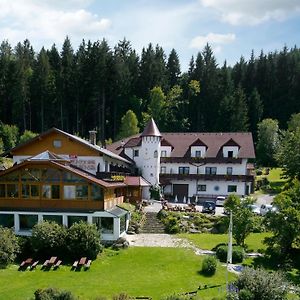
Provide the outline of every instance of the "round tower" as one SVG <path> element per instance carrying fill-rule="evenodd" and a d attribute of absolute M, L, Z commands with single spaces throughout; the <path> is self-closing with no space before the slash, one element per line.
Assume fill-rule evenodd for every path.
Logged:
<path fill-rule="evenodd" d="M 139 168 L 142 172 L 142 176 L 153 185 L 159 185 L 160 162 L 160 158 L 161 152 L 160 148 L 161 144 L 161 134 L 154 120 L 151 117 L 151 119 L 146 126 L 142 134 L 140 135 L 141 139 L 141 149 L 140 147 L 141 155 L 141 160 Z M 150 196 L 143 195 L 148 198 Z"/>

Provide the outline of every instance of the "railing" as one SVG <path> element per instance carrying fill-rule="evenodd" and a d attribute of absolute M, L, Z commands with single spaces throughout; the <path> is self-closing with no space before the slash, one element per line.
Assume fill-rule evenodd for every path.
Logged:
<path fill-rule="evenodd" d="M 231 181 L 235 180 L 238 181 L 242 181 L 246 182 L 254 180 L 254 176 L 250 175 L 233 175 L 203 174 L 171 174 L 163 173 L 165 174 L 160 174 L 160 179 L 170 180 L 171 179 L 176 179 L 180 180 L 189 179 L 195 179 L 211 181 L 214 180 Z"/>
<path fill-rule="evenodd" d="M 130 173 L 122 172 L 97 172 L 96 175 L 96 177 L 100 179 L 107 180 L 111 181 L 114 176 L 117 178 L 118 176 L 122 177 L 131 175 Z M 112 181 L 116 181 L 118 180 L 114 180 Z M 120 181 L 122 181 L 121 179 Z"/>

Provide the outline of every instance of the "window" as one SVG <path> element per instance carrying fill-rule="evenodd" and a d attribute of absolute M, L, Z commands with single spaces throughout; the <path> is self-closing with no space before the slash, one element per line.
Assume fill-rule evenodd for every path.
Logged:
<path fill-rule="evenodd" d="M 93 217 L 93 223 L 96 224 L 97 228 L 102 232 L 100 233 L 109 234 L 113 234 L 114 222 L 112 217 Z"/>
<path fill-rule="evenodd" d="M 134 157 L 138 157 L 139 155 L 139 150 L 134 150 Z"/>
<path fill-rule="evenodd" d="M 205 174 L 208 175 L 215 175 L 217 172 L 217 168 L 215 167 L 206 167 L 205 170 Z"/>
<path fill-rule="evenodd" d="M 1 198 L 5 197 L 5 184 L 0 184 L 0 197 L 3 197 Z"/>
<path fill-rule="evenodd" d="M 237 186 L 235 185 L 228 185 L 228 192 L 237 192 Z"/>
<path fill-rule="evenodd" d="M 233 151 L 228 151 L 228 157 L 231 158 L 233 157 Z"/>
<path fill-rule="evenodd" d="M 22 198 L 39 198 L 40 194 L 39 185 L 33 184 L 34 185 L 28 184 L 22 184 Z"/>
<path fill-rule="evenodd" d="M 200 158 L 201 156 L 201 151 L 197 150 L 196 152 L 195 150 L 195 157 Z"/>
<path fill-rule="evenodd" d="M 18 196 L 18 185 L 16 184 L 7 184 L 7 197 L 12 198 L 17 198 Z"/>
<path fill-rule="evenodd" d="M 166 150 L 162 150 L 161 153 L 161 157 L 166 157 L 167 155 L 167 151 Z"/>
<path fill-rule="evenodd" d="M 12 214 L 0 214 L 0 226 L 7 227 L 9 228 L 14 227 L 14 215 Z"/>
<path fill-rule="evenodd" d="M 120 233 L 124 232 L 126 229 L 126 215 L 125 215 L 121 217 L 120 218 Z"/>
<path fill-rule="evenodd" d="M 92 200 L 98 201 L 102 201 L 103 199 L 103 189 L 99 186 L 94 184 L 93 183 L 91 192 L 92 194 Z"/>
<path fill-rule="evenodd" d="M 62 216 L 58 215 L 43 215 L 43 220 L 45 221 L 54 222 L 61 225 L 63 224 L 63 221 Z"/>
<path fill-rule="evenodd" d="M 43 198 L 52 199 L 60 199 L 60 186 L 58 185 L 43 185 L 42 188 L 42 194 Z"/>
<path fill-rule="evenodd" d="M 36 223 L 37 225 L 38 220 L 38 216 L 36 215 L 19 215 L 20 225 L 20 230 L 31 230 Z"/>
<path fill-rule="evenodd" d="M 160 171 L 161 174 L 165 174 L 166 172 L 166 167 L 165 166 L 161 166 Z"/>
<path fill-rule="evenodd" d="M 227 167 L 227 175 L 232 175 L 233 169 L 232 167 Z"/>
<path fill-rule="evenodd" d="M 73 224 L 78 223 L 81 221 L 86 222 L 87 222 L 87 217 L 85 216 L 68 216 L 68 227 L 71 227 Z"/>
<path fill-rule="evenodd" d="M 182 174 L 189 174 L 189 167 L 179 167 L 179 172 L 177 173 Z"/>
<path fill-rule="evenodd" d="M 197 188 L 198 193 L 199 192 L 206 191 L 206 185 L 198 185 Z"/>
<path fill-rule="evenodd" d="M 60 140 L 53 140 L 53 146 L 56 148 L 61 148 L 62 145 L 62 141 Z"/>
<path fill-rule="evenodd" d="M 154 152 L 154 158 L 157 158 L 158 156 L 158 151 L 156 149 Z"/>

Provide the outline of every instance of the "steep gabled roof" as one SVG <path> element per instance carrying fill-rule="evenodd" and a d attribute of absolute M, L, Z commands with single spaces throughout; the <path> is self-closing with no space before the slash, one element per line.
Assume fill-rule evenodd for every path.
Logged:
<path fill-rule="evenodd" d="M 235 146 L 240 148 L 240 145 L 232 138 L 230 138 L 224 145 L 223 143 L 223 147 L 226 146 Z"/>
<path fill-rule="evenodd" d="M 203 144 L 203 141 L 198 138 L 190 145 L 190 147 L 195 146 L 203 146 L 207 148 L 207 146 L 204 142 Z"/>
<path fill-rule="evenodd" d="M 46 161 L 50 160 L 57 161 L 70 161 L 50 151 L 47 150 L 35 156 L 33 156 L 27 159 L 29 161 Z"/>
<path fill-rule="evenodd" d="M 8 151 L 2 154 L 1 156 L 7 156 L 12 155 L 12 153 L 16 150 L 18 150 L 28 145 L 36 142 L 40 139 L 54 132 L 59 133 L 68 137 L 73 140 L 74 140 L 87 147 L 107 156 L 115 159 L 120 160 L 129 164 L 132 164 L 132 162 L 120 156 L 113 152 L 101 147 L 100 146 L 91 144 L 90 142 L 83 139 L 75 135 L 70 134 L 62 130 L 61 130 L 54 127 L 29 140 L 24 143 L 20 144 Z"/>
<path fill-rule="evenodd" d="M 140 136 L 142 137 L 147 136 L 154 136 L 161 137 L 161 134 L 154 120 L 153 119 L 152 117 L 146 126 L 143 132 Z"/>

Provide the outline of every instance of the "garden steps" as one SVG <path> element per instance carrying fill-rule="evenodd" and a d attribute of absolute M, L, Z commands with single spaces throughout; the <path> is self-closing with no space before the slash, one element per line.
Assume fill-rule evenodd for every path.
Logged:
<path fill-rule="evenodd" d="M 157 213 L 155 212 L 146 212 L 145 217 L 145 222 L 141 230 L 141 233 L 155 233 L 159 234 L 160 233 L 164 233 L 164 225 L 157 217 Z"/>

